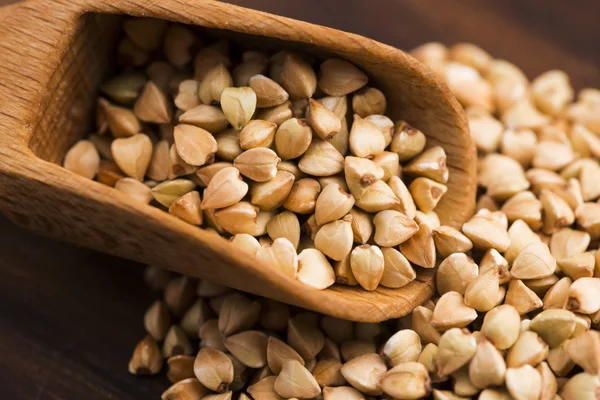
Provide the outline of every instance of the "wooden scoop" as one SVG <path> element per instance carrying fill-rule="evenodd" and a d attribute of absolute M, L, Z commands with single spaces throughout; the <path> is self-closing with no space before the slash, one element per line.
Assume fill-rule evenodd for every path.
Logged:
<path fill-rule="evenodd" d="M 34 0 L 0 10 L 0 101 L 0 209 L 14 222 L 37 232 L 86 247 L 145 263 L 156 264 L 177 272 L 211 280 L 220 284 L 335 316 L 358 321 L 379 321 L 405 315 L 433 294 L 433 271 L 419 270 L 418 279 L 401 289 L 380 288 L 373 292 L 337 285 L 323 291 L 315 290 L 257 263 L 232 246 L 227 240 L 185 223 L 157 208 L 139 203 L 109 187 L 81 177 L 60 167 L 66 149 L 91 130 L 98 87 L 111 70 L 122 14 L 154 17 L 202 26 L 207 31 L 256 48 L 301 50 L 320 57 L 337 56 L 354 62 L 370 76 L 370 85 L 381 88 L 387 96 L 389 115 L 394 119 L 403 119 L 425 132 L 428 146 L 442 146 L 446 151 L 450 177 L 448 191 L 436 209 L 443 224 L 459 227 L 473 213 L 476 187 L 476 154 L 461 107 L 445 86 L 439 82 L 431 71 L 399 50 L 360 36 L 214 1 L 188 0 Z"/>

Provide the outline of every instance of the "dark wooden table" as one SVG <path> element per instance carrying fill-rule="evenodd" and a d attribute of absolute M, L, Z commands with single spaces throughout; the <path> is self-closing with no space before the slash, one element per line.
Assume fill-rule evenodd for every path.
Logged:
<path fill-rule="evenodd" d="M 132 347 L 143 334 L 142 313 L 153 298 L 141 282 L 141 267 L 136 264 L 63 244 L 25 232 L 0 217 L 0 400 L 36 399 L 41 400 L 157 399 L 168 383 L 162 379 L 138 379 L 127 374 L 127 364 Z M 362 34 L 404 49 L 409 49 L 425 41 L 437 40 L 450 44 L 459 41 L 471 41 L 489 50 L 494 56 L 508 59 L 521 66 L 530 77 L 552 68 L 559 68 L 568 72 L 577 88 L 600 87 L 600 53 L 596 43 L 600 35 L 600 26 L 597 22 L 600 6 L 598 0 L 578 1 L 574 6 L 563 0 L 502 0 L 462 0 L 449 2 L 434 0 L 301 0 L 233 0 L 234 3 Z M 0 0 L 0 5 L 13 1 Z"/>

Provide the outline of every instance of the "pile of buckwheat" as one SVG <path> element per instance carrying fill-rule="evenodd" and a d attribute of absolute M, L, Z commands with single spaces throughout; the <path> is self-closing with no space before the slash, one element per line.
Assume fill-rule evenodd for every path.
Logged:
<path fill-rule="evenodd" d="M 436 269 L 437 295 L 402 319 L 380 323 L 355 323 L 311 312 L 149 266 L 144 274 L 148 286 L 160 295 L 143 316 L 147 335 L 135 348 L 128 370 L 135 375 L 155 375 L 164 370 L 172 385 L 162 394 L 162 400 L 295 399 L 351 400 L 433 398 L 437 400 L 477 399 L 486 400 L 583 400 L 600 398 L 600 254 L 596 251 L 600 234 L 600 90 L 583 89 L 576 98 L 564 71 L 548 71 L 530 82 L 518 67 L 471 44 L 444 45 L 430 42 L 411 53 L 438 73 L 465 108 L 479 156 L 477 213 L 460 230 L 440 225 L 434 210 L 448 177 L 442 148 L 423 151 L 426 137 L 416 129 L 385 117 L 385 97 L 378 89 L 366 87 L 366 75 L 342 59 L 322 62 L 318 79 L 312 67 L 314 60 L 286 52 L 269 55 L 247 50 L 235 68 L 226 43 L 203 44 L 187 27 L 144 19 L 127 21 L 119 53 L 127 59 L 127 69 L 104 85 L 98 111 L 98 134 L 70 149 L 64 164 L 68 169 L 110 185 L 144 202 L 156 201 L 182 220 L 231 236 L 233 243 L 273 268 L 282 268 L 308 285 L 325 288 L 335 281 L 371 290 L 378 286 L 401 287 L 415 278 L 413 265 Z M 348 130 L 346 114 L 356 114 Z M 167 61 L 152 61 L 158 52 Z"/>
<path fill-rule="evenodd" d="M 410 263 L 426 268 L 435 267 L 435 253 L 430 225 L 440 223 L 434 209 L 446 191 L 449 173 L 443 148 L 436 146 L 426 149 L 426 136 L 402 120 L 395 123 L 385 115 L 387 99 L 380 90 L 367 86 L 368 76 L 354 65 L 341 59 L 328 59 L 319 64 L 319 73 L 312 67 L 318 62 L 309 56 L 282 51 L 272 55 L 256 51 L 232 52 L 228 42 L 203 43 L 185 26 L 149 19 L 133 19 L 124 23 L 125 38 L 119 48 L 126 68 L 102 85 L 97 111 L 98 133 L 78 142 L 66 154 L 64 165 L 69 170 L 111 186 L 144 203 L 152 203 L 184 221 L 229 237 L 232 243 L 264 265 L 275 268 L 311 287 L 323 290 L 336 282 L 374 290 L 380 285 L 397 289 L 413 281 L 417 275 Z M 429 243 L 428 252 L 421 252 L 421 243 Z"/>

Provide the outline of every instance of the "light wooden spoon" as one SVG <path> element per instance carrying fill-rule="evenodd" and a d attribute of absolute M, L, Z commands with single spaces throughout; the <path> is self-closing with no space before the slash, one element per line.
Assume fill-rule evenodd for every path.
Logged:
<path fill-rule="evenodd" d="M 109 71 L 122 14 L 157 17 L 201 26 L 211 33 L 226 36 L 253 48 L 292 49 L 309 52 L 319 57 L 335 56 L 350 60 L 368 73 L 371 85 L 385 91 L 391 118 L 407 120 L 426 134 L 429 146 L 441 145 L 447 153 L 450 176 L 448 191 L 436 209 L 442 223 L 458 227 L 473 213 L 476 187 L 476 155 L 462 109 L 446 87 L 439 82 L 431 71 L 401 51 L 366 38 L 327 28 L 213 1 L 189 0 L 70 0 L 34 0 L 0 10 L 3 17 L 0 26 L 0 208 L 13 221 L 32 230 L 86 247 L 145 263 L 156 264 L 177 272 L 208 279 L 224 285 L 339 317 L 359 321 L 379 321 L 404 315 L 433 294 L 433 272 L 421 270 L 416 281 L 401 289 L 380 288 L 373 292 L 338 285 L 323 291 L 314 290 L 261 265 L 244 255 L 224 239 L 187 224 L 156 208 L 140 204 L 107 186 L 80 177 L 58 166 L 68 147 L 91 129 L 97 88 Z"/>

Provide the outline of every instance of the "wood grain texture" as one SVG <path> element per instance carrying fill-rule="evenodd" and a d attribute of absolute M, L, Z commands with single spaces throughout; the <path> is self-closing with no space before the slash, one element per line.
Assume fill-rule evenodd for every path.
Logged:
<path fill-rule="evenodd" d="M 168 385 L 166 378 L 152 379 L 135 378 L 126 371 L 133 347 L 145 335 L 142 320 L 146 306 L 153 301 L 153 296 L 142 284 L 142 269 L 130 262 L 87 250 L 79 249 L 43 238 L 32 238 L 32 234 L 16 227 L 0 216 L 0 242 L 3 246 L 0 255 L 0 353 L 0 398 L 7 400 L 121 400 L 160 399 L 160 394 Z"/>
<path fill-rule="evenodd" d="M 0 391 L 2 398 L 20 400 L 121 400 L 158 399 L 168 383 L 164 380 L 131 378 L 126 371 L 126 364 L 132 347 L 143 334 L 141 314 L 152 299 L 141 283 L 141 271 L 136 264 L 69 246 L 24 231 L 0 217 L 0 344 L 3 356 L 0 360 Z M 240 0 L 236 3 L 365 35 L 389 44 L 408 49 L 427 40 L 440 40 L 449 44 L 468 39 L 486 47 L 493 55 L 511 60 L 523 67 L 530 77 L 554 67 L 563 68 L 570 76 L 576 87 L 600 87 L 600 54 L 592 43 L 600 34 L 596 18 L 600 13 L 600 3 L 592 0 L 580 0 L 576 6 L 562 0 L 461 0 L 448 3 L 432 0 L 406 1 L 372 0 L 345 0 L 341 9 L 337 0 L 306 0 L 302 2 L 257 0 Z M 503 37 L 518 38 L 506 42 Z"/>
<path fill-rule="evenodd" d="M 440 84 L 432 72 L 398 50 L 362 37 L 217 2 L 196 0 L 165 2 L 78 0 L 63 4 L 57 0 L 40 0 L 18 5 L 4 21 L 4 40 L 0 45 L 0 59 L 6 60 L 0 67 L 0 103 L 9 105 L 0 116 L 0 187 L 0 208 L 12 220 L 34 231 L 97 250 L 142 262 L 156 264 L 188 275 L 209 279 L 221 284 L 343 318 L 364 321 L 379 321 L 404 315 L 433 294 L 432 271 L 421 271 L 418 278 L 404 288 L 394 290 L 382 288 L 368 294 L 360 289 L 340 286 L 321 291 L 310 288 L 278 271 L 268 269 L 243 254 L 224 239 L 189 225 L 160 210 L 137 202 L 111 188 L 75 175 L 52 162 L 60 162 L 66 149 L 85 133 L 90 124 L 96 90 L 108 67 L 109 52 L 114 46 L 118 20 L 113 14 L 145 15 L 179 21 L 228 32 L 232 38 L 253 47 L 256 43 L 279 50 L 290 46 L 327 57 L 336 56 L 352 61 L 368 73 L 372 84 L 385 91 L 391 118 L 406 120 L 426 133 L 429 146 L 441 146 L 445 149 L 450 176 L 448 191 L 436 208 L 442 222 L 458 227 L 472 214 L 476 186 L 474 148 L 462 109 L 446 87 Z M 36 62 L 20 67 L 24 60 L 34 58 Z"/>

